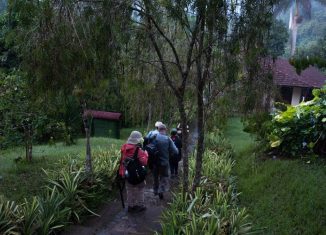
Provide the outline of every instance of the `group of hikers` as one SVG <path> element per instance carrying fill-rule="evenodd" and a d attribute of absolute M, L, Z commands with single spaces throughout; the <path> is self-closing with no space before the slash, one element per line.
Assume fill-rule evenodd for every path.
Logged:
<path fill-rule="evenodd" d="M 153 193 L 163 200 L 163 193 L 169 191 L 169 177 L 174 178 L 178 176 L 178 165 L 181 158 L 182 139 L 182 134 L 180 126 L 171 130 L 170 137 L 168 134 L 166 125 L 159 121 L 155 122 L 155 130 L 150 131 L 144 138 L 139 131 L 132 131 L 126 143 L 121 146 L 121 157 L 118 175 L 125 183 L 127 196 L 128 212 L 140 212 L 146 210 L 146 207 L 144 201 L 144 192 L 146 181 L 147 171 L 150 170 L 153 176 Z"/>

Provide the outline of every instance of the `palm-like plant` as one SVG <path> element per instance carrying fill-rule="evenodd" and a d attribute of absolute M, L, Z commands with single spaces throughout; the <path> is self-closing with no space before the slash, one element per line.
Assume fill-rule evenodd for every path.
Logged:
<path fill-rule="evenodd" d="M 275 8 L 275 13 L 278 14 L 286 11 L 291 8 L 290 17 L 289 28 L 291 32 L 291 41 L 290 39 L 291 47 L 291 56 L 293 56 L 295 52 L 297 35 L 297 32 L 299 24 L 301 24 L 304 19 L 305 18 L 310 19 L 311 17 L 311 12 L 312 0 L 284 0 L 279 2 L 279 3 Z M 326 6 L 326 0 L 315 0 L 315 1 L 320 3 L 321 4 Z"/>

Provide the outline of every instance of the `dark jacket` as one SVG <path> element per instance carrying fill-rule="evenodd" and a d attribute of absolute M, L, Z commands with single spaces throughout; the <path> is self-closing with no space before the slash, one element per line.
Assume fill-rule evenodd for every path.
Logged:
<path fill-rule="evenodd" d="M 178 158 L 177 158 L 179 162 L 181 159 L 181 153 L 182 143 L 181 138 L 177 135 L 171 135 L 171 138 L 175 145 L 178 149 L 179 153 L 177 154 Z"/>
<path fill-rule="evenodd" d="M 159 164 L 162 166 L 168 166 L 169 164 L 169 156 L 173 154 L 176 155 L 179 153 L 178 149 L 173 142 L 171 138 L 167 136 L 162 134 L 158 134 L 156 138 L 157 144 L 157 146 L 160 152 L 159 160 Z"/>

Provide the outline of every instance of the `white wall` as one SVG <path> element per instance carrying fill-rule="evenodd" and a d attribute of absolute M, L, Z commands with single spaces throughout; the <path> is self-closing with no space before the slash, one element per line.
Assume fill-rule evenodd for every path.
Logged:
<path fill-rule="evenodd" d="M 293 90 L 292 96 L 291 105 L 298 105 L 300 103 L 302 91 L 302 88 L 298 87 L 294 87 Z"/>

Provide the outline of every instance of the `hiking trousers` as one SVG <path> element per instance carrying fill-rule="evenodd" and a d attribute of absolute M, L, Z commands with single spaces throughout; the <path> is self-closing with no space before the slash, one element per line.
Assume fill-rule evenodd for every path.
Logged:
<path fill-rule="evenodd" d="M 171 176 L 178 175 L 178 166 L 179 160 L 175 158 L 173 158 L 169 160 L 170 166 L 170 168 Z"/>
<path fill-rule="evenodd" d="M 165 166 L 160 166 L 154 165 L 152 170 L 153 174 L 154 183 L 153 188 L 155 194 L 165 192 L 169 190 L 169 165 Z"/>
<path fill-rule="evenodd" d="M 129 184 L 126 180 L 127 203 L 129 207 L 140 206 L 145 206 L 144 199 L 144 193 L 145 185 L 145 181 L 139 184 L 135 185 Z"/>

